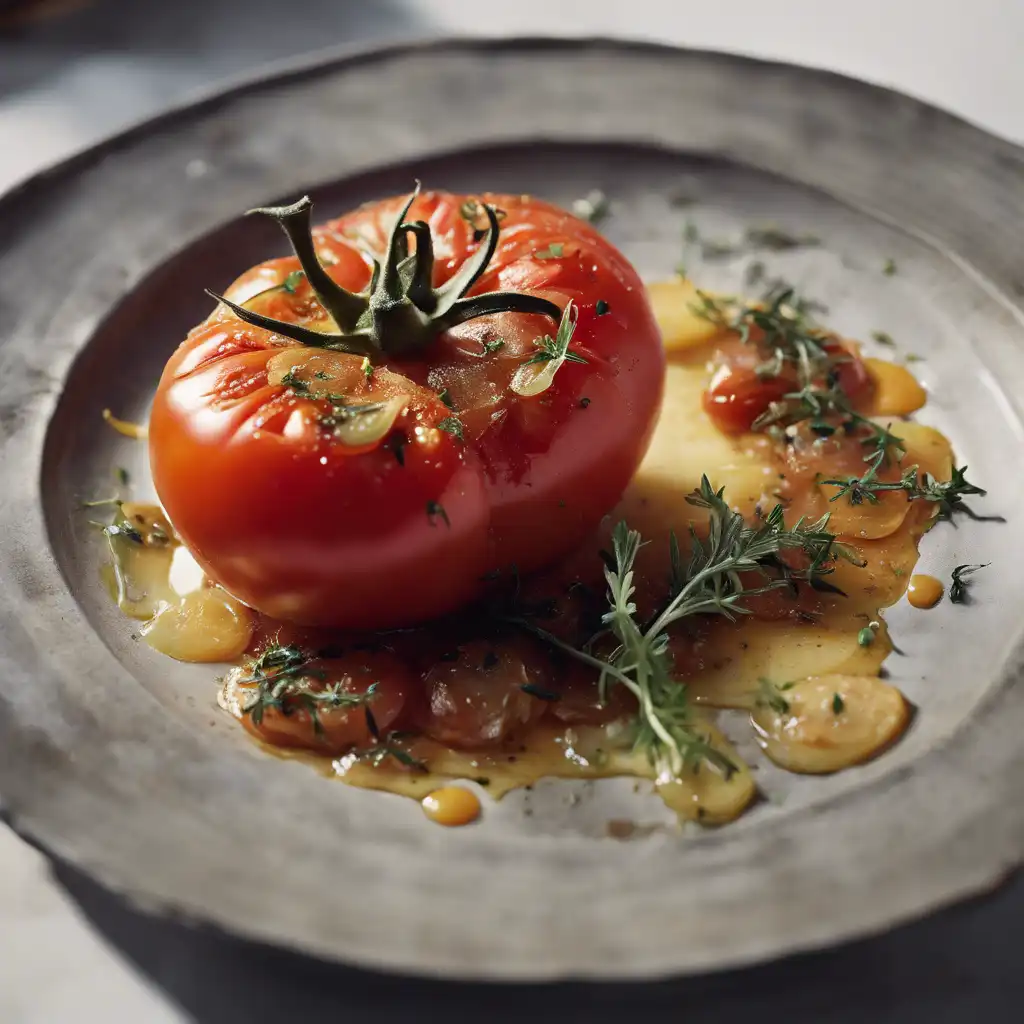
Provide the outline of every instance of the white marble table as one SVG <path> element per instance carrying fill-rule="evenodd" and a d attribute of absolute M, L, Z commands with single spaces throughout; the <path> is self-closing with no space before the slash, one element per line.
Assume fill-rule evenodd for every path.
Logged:
<path fill-rule="evenodd" d="M 1024 3 L 1017 0 L 866 0 L 850 5 L 822 0 L 724 0 L 718 3 L 675 0 L 590 0 L 585 5 L 554 0 L 519 0 L 507 10 L 476 0 L 183 0 L 159 4 L 128 0 L 97 0 L 76 13 L 0 38 L 0 191 L 48 163 L 227 76 L 328 44 L 381 41 L 440 34 L 618 34 L 730 50 L 818 65 L 891 85 L 952 110 L 1006 137 L 1024 141 Z M 1014 962 L 1024 936 L 1024 885 L 1019 880 L 997 899 L 963 908 L 849 949 L 736 975 L 629 990 L 498 991 L 396 981 L 325 966 L 140 917 L 73 872 L 50 864 L 0 823 L 0 1024 L 287 1020 L 344 1011 L 351 1019 L 496 1021 L 548 1016 L 598 1019 L 686 1012 L 690 1023 L 784 1020 L 956 1023 L 978 1017 L 998 1024 L 1018 1017 L 1024 986 Z"/>

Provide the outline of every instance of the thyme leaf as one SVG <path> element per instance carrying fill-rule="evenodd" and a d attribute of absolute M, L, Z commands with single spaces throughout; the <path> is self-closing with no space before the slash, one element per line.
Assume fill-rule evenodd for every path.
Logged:
<path fill-rule="evenodd" d="M 242 707 L 242 712 L 249 715 L 254 725 L 259 726 L 268 710 L 276 710 L 286 717 L 301 709 L 308 711 L 316 735 L 321 735 L 323 731 L 320 710 L 366 706 L 376 698 L 377 684 L 373 683 L 363 693 L 355 693 L 345 690 L 341 682 L 325 683 L 326 671 L 310 667 L 314 656 L 295 645 L 272 644 L 253 661 L 249 676 L 238 681 L 240 685 L 255 687 Z"/>
<path fill-rule="evenodd" d="M 949 598 L 952 603 L 959 604 L 966 604 L 970 603 L 969 587 L 974 581 L 967 578 L 974 573 L 988 566 L 990 563 L 970 565 L 966 564 L 958 565 L 953 569 L 951 577 L 952 581 L 949 592 Z"/>

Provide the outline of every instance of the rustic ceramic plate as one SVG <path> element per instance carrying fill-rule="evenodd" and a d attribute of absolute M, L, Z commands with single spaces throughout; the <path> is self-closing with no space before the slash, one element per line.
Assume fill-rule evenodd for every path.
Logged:
<path fill-rule="evenodd" d="M 917 101 L 829 74 L 725 56 L 603 41 L 519 41 L 440 43 L 330 60 L 246 85 L 145 124 L 34 179 L 0 201 L 0 541 L 7 582 L 0 594 L 0 789 L 15 826 L 143 907 L 194 916 L 235 933 L 353 962 L 466 977 L 636 977 L 726 967 L 871 932 L 995 884 L 1020 858 L 1024 844 L 1024 690 L 1020 689 L 1024 550 L 1016 515 L 1024 500 L 1022 260 L 1023 152 Z M 925 417 L 946 431 L 1009 525 L 967 523 L 926 537 L 925 566 L 945 574 L 955 562 L 993 562 L 976 586 L 975 605 L 889 617 L 905 656 L 888 662 L 894 679 L 920 708 L 908 737 L 882 759 L 830 778 L 799 778 L 761 767 L 762 802 L 735 825 L 716 832 L 656 833 L 626 843 L 604 837 L 608 818 L 660 819 L 660 805 L 614 783 L 577 790 L 561 782 L 507 798 L 472 829 L 448 831 L 429 825 L 413 802 L 334 784 L 303 765 L 264 756 L 217 710 L 211 669 L 175 665 L 135 641 L 99 585 L 100 544 L 78 502 L 108 490 L 115 464 L 145 480 L 145 447 L 117 437 L 100 422 L 104 406 L 141 418 L 165 357 L 209 307 L 202 287 L 222 288 L 237 272 L 282 247 L 274 226 L 238 218 L 240 211 L 312 189 L 322 217 L 411 184 L 415 176 L 438 188 L 534 192 L 562 203 L 600 187 L 614 203 L 606 229 L 650 278 L 668 275 L 680 259 L 683 216 L 722 236 L 756 219 L 821 237 L 821 247 L 771 256 L 770 265 L 831 305 L 834 325 L 859 338 L 883 328 L 926 359 L 917 366 L 934 395 Z M 710 286 L 740 283 L 742 260 L 693 269 Z M 681 191 L 697 202 L 685 212 L 671 202 Z"/>

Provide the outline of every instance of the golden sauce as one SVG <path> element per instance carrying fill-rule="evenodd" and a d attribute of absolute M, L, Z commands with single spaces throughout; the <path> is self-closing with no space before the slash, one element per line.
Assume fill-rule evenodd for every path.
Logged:
<path fill-rule="evenodd" d="M 877 677 L 891 646 L 879 612 L 901 598 L 917 559 L 919 541 L 931 522 L 931 508 L 888 491 L 877 504 L 838 501 L 810 475 L 793 469 L 766 435 L 726 436 L 702 413 L 702 399 L 720 330 L 692 313 L 693 285 L 680 279 L 652 286 L 651 293 L 669 357 L 664 408 L 648 454 L 609 522 L 625 519 L 649 541 L 636 558 L 636 580 L 665 580 L 669 571 L 668 531 L 685 536 L 702 515 L 685 501 L 706 472 L 736 510 L 749 517 L 781 500 L 787 507 L 787 522 L 830 514 L 829 528 L 857 550 L 862 566 L 840 561 L 830 579 L 846 597 L 822 597 L 809 607 L 777 603 L 737 622 L 706 616 L 672 642 L 672 651 L 695 708 L 693 728 L 736 767 L 729 774 L 707 766 L 661 779 L 644 754 L 633 751 L 629 730 L 622 717 L 603 724 L 568 724 L 534 701 L 518 712 L 518 730 L 484 749 L 462 750 L 419 734 L 404 738 L 399 759 L 385 748 L 341 754 L 263 746 L 280 756 L 299 758 L 354 786 L 387 791 L 423 801 L 425 813 L 444 824 L 463 824 L 481 813 L 476 794 L 450 784 L 458 779 L 474 779 L 494 798 L 547 777 L 590 779 L 624 775 L 650 779 L 661 798 L 681 819 L 719 825 L 737 817 L 757 796 L 752 773 L 714 723 L 712 708 L 747 710 L 755 738 L 768 757 L 788 770 L 805 773 L 832 772 L 868 759 L 898 739 L 909 722 L 909 709 L 901 693 Z M 143 545 L 111 540 L 115 558 L 112 588 L 124 612 L 147 621 L 141 633 L 157 649 L 183 660 L 230 662 L 274 633 L 225 592 L 198 578 L 172 585 L 189 556 L 175 541 L 159 541 L 167 526 L 157 507 L 123 506 L 147 538 Z M 905 369 L 870 359 L 877 415 L 891 417 L 917 409 L 925 394 Z M 904 421 L 898 431 L 906 451 L 904 463 L 949 480 L 953 457 L 947 439 L 932 428 Z M 244 661 L 225 675 L 219 703 L 260 737 L 246 710 L 251 696 L 250 662 Z M 602 533 L 538 583 L 563 592 L 583 564 L 594 565 L 607 537 Z M 501 639 L 463 637 L 460 648 L 491 647 L 495 665 L 520 664 Z M 157 543 L 148 543 L 155 525 Z"/>
<path fill-rule="evenodd" d="M 422 799 L 421 804 L 427 818 L 438 824 L 449 827 L 458 827 L 467 825 L 477 820 L 481 812 L 480 800 L 471 790 L 460 786 L 446 786 L 432 792 Z"/>
<path fill-rule="evenodd" d="M 914 607 L 920 609 L 929 609 L 938 604 L 944 594 L 944 587 L 942 582 L 933 576 L 922 574 L 914 574 L 910 580 L 907 592 L 908 601 Z"/>
<path fill-rule="evenodd" d="M 872 412 L 874 416 L 905 416 L 917 411 L 926 404 L 927 396 L 925 390 L 905 366 L 873 358 L 868 358 L 863 360 L 875 387 Z"/>

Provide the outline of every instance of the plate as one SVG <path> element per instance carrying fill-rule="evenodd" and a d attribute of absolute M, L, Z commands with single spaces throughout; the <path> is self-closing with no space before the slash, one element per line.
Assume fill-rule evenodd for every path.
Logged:
<path fill-rule="evenodd" d="M 242 85 L 137 127 L 30 181 L 0 201 L 0 546 L 8 581 L 0 596 L 0 790 L 15 827 L 138 905 L 328 958 L 410 972 L 471 978 L 647 977 L 735 966 L 876 931 L 998 883 L 1024 851 L 1024 691 L 1020 688 L 1024 549 L 1013 521 L 1024 497 L 1024 327 L 1019 228 L 1024 219 L 1024 153 L 913 99 L 829 74 L 716 54 L 613 41 L 521 40 L 442 42 L 332 58 Z M 920 708 L 910 734 L 882 759 L 830 778 L 785 777 L 762 766 L 763 801 L 735 825 L 720 831 L 656 832 L 626 843 L 606 836 L 603 826 L 625 799 L 639 817 L 658 810 L 614 784 L 579 789 L 551 783 L 488 808 L 481 825 L 455 832 L 430 826 L 413 802 L 330 783 L 306 766 L 261 754 L 217 708 L 211 669 L 173 664 L 136 642 L 99 583 L 100 546 L 79 503 L 109 489 L 115 464 L 145 480 L 144 447 L 117 437 L 100 421 L 103 407 L 142 418 L 164 359 L 209 306 L 202 287 L 223 288 L 238 271 L 281 249 L 274 225 L 239 218 L 239 211 L 311 190 L 322 218 L 380 194 L 408 190 L 414 177 L 442 188 L 533 192 L 562 203 L 600 187 L 613 201 L 605 229 L 649 279 L 669 275 L 681 258 L 683 217 L 725 236 L 767 220 L 822 239 L 818 248 L 771 255 L 770 265 L 831 306 L 830 323 L 854 337 L 883 328 L 925 358 L 918 368 L 934 396 L 924 418 L 944 429 L 1009 526 L 968 522 L 925 538 L 924 566 L 943 575 L 957 562 L 991 562 L 971 607 L 945 605 L 924 616 L 899 607 L 888 617 L 905 657 L 889 659 L 890 675 Z M 742 267 L 730 262 L 692 269 L 708 287 L 738 286 Z"/>

